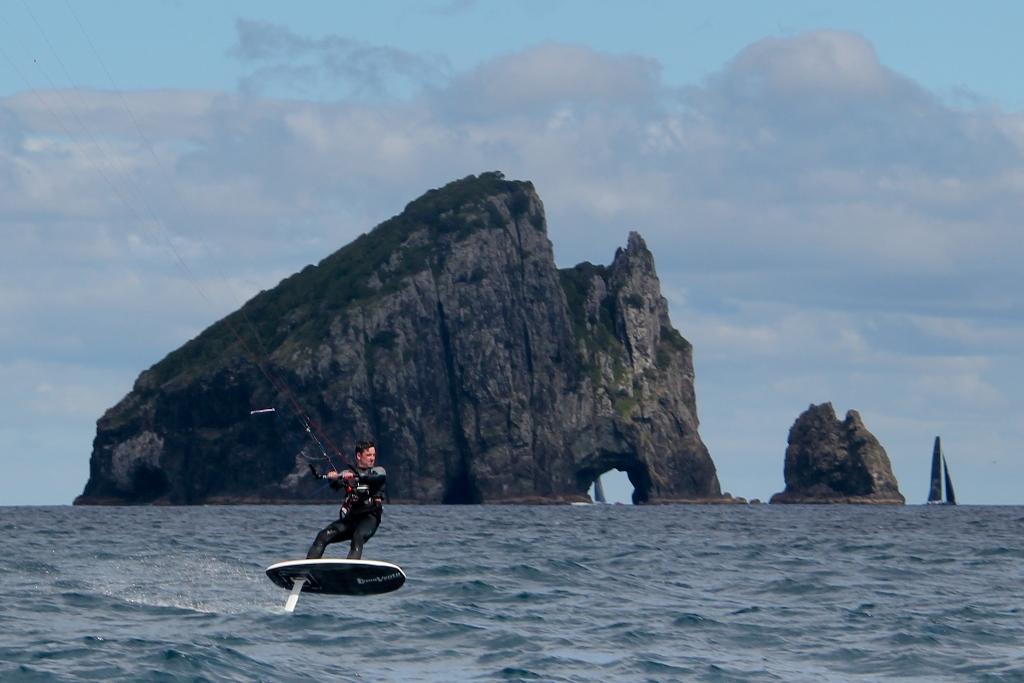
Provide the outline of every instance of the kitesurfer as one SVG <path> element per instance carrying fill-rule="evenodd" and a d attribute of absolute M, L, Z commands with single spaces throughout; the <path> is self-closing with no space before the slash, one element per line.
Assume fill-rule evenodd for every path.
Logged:
<path fill-rule="evenodd" d="M 376 447 L 372 441 L 361 441 L 356 446 L 355 454 L 356 464 L 344 468 L 339 472 L 333 469 L 325 475 L 314 474 L 329 481 L 332 489 L 344 491 L 344 497 L 339 513 L 339 519 L 321 530 L 316 537 L 307 554 L 307 559 L 320 559 L 327 545 L 344 540 L 351 540 L 348 559 L 361 559 L 363 545 L 376 531 L 381 521 L 386 473 L 384 468 L 376 465 Z"/>

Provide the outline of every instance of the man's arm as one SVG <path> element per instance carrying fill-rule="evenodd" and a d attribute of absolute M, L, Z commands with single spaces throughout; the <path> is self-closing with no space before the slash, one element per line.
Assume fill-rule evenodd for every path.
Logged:
<path fill-rule="evenodd" d="M 359 482 L 368 486 L 375 493 L 381 490 L 386 482 L 386 472 L 383 467 L 377 466 L 369 471 L 359 476 Z"/>
<path fill-rule="evenodd" d="M 350 481 L 358 476 L 356 472 L 350 466 L 343 468 L 341 471 L 331 470 L 323 477 L 329 480 L 329 484 L 331 488 L 336 490 L 341 488 L 345 483 Z"/>

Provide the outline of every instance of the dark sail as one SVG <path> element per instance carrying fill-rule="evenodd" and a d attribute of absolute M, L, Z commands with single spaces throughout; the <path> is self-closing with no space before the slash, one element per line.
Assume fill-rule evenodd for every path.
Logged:
<path fill-rule="evenodd" d="M 934 444 L 931 471 L 930 484 L 930 488 L 928 496 L 928 503 L 934 503 L 941 502 L 942 498 L 941 485 L 942 487 L 940 461 L 942 460 L 940 438 L 936 435 Z"/>
<path fill-rule="evenodd" d="M 955 495 L 948 470 L 948 464 L 943 457 L 943 463 L 944 477 L 946 492 L 946 504 L 956 505 Z"/>
<path fill-rule="evenodd" d="M 600 476 L 598 476 L 594 483 L 594 502 L 599 503 L 607 503 L 605 496 Z"/>

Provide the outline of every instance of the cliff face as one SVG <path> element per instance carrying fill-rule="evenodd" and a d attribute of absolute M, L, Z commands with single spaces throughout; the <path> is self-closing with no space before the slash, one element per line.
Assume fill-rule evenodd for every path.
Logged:
<path fill-rule="evenodd" d="M 333 460 L 346 463 L 355 440 L 373 438 L 388 473 L 391 499 L 433 503 L 582 500 L 595 477 L 613 467 L 628 472 L 638 502 L 722 497 L 714 466 L 697 430 L 691 345 L 671 326 L 650 251 L 635 232 L 608 267 L 586 263 L 560 271 L 555 266 L 541 202 L 530 183 L 508 181 L 490 172 L 451 183 L 412 202 L 404 212 L 325 259 L 264 292 L 140 375 L 131 393 L 99 419 L 87 486 L 75 503 L 183 503 L 308 500 L 328 496 L 307 473 L 306 462 L 328 467 L 312 440 L 303 441 L 302 415 L 345 454 Z M 270 406 L 277 412 L 250 415 L 251 410 Z"/>
<path fill-rule="evenodd" d="M 795 422 L 789 433 L 784 470 L 786 490 L 772 496 L 770 503 L 839 503 L 904 504 L 905 500 L 892 473 L 890 461 L 883 447 L 867 429 L 856 411 L 848 411 L 843 422 L 838 421 L 831 403 L 810 406 Z"/>

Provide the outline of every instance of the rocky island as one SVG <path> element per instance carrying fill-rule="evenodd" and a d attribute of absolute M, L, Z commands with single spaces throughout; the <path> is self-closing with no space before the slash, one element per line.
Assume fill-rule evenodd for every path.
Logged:
<path fill-rule="evenodd" d="M 541 200 L 530 182 L 511 181 L 494 171 L 457 180 L 410 203 L 404 211 L 322 260 L 261 293 L 141 374 L 130 393 L 98 420 L 87 485 L 75 504 L 165 504 L 319 502 L 330 496 L 308 473 L 308 464 L 328 466 L 313 440 L 302 440 L 306 423 L 324 435 L 325 449 L 344 462 L 354 441 L 369 437 L 377 442 L 392 501 L 439 503 L 561 502 L 585 500 L 595 477 L 613 468 L 626 472 L 634 488 L 634 502 L 724 502 L 713 461 L 698 433 L 692 348 L 670 322 L 651 254 L 640 235 L 632 232 L 609 266 L 586 264 L 557 269 Z M 271 406 L 275 413 L 250 414 Z"/>
<path fill-rule="evenodd" d="M 790 430 L 784 464 L 785 490 L 772 496 L 769 503 L 819 504 L 824 503 L 888 504 L 905 504 L 905 498 L 899 491 L 887 453 L 874 436 L 866 429 L 858 412 L 851 409 L 840 423 L 830 402 L 811 406 L 799 416 Z"/>

